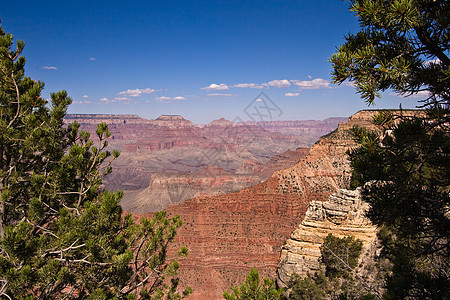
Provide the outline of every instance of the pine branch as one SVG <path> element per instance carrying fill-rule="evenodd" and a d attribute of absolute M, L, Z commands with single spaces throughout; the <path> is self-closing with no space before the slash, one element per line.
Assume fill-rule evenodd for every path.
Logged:
<path fill-rule="evenodd" d="M 321 244 L 336 258 L 348 269 L 363 283 L 366 287 L 367 288 L 375 293 L 378 299 L 382 299 L 382 297 L 378 291 L 373 287 L 366 282 L 352 267 L 339 256 L 326 245 L 326 243 Z"/>
<path fill-rule="evenodd" d="M 415 29 L 415 30 L 419 39 L 421 43 L 425 45 L 427 49 L 431 52 L 431 54 L 437 57 L 446 67 L 450 66 L 450 59 L 428 34 L 427 30 L 423 27 L 419 27 Z"/>

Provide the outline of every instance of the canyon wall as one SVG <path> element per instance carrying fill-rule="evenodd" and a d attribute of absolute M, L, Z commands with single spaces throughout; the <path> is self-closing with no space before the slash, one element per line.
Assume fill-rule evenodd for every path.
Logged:
<path fill-rule="evenodd" d="M 334 117 L 321 120 L 306 120 L 284 121 L 275 121 L 245 122 L 245 124 L 256 124 L 261 127 L 269 131 L 283 133 L 281 134 L 289 135 L 302 136 L 304 144 L 298 145 L 304 147 L 309 146 L 315 143 L 318 139 L 320 137 L 328 133 L 336 128 L 337 124 L 347 121 L 347 118 L 341 117 Z"/>
<path fill-rule="evenodd" d="M 222 118 L 205 125 L 196 125 L 178 115 L 162 115 L 155 119 L 143 119 L 136 115 L 112 115 L 100 114 L 86 115 L 79 114 L 75 115 L 67 115 L 65 119 L 67 123 L 75 121 L 81 124 L 81 129 L 90 132 L 95 142 L 97 124 L 101 122 L 108 124 L 111 135 L 108 148 L 121 151 L 120 157 L 113 162 L 113 172 L 102 181 L 108 190 L 123 190 L 125 194 L 122 204 L 127 211 L 139 213 L 164 209 L 169 205 L 200 195 L 215 195 L 233 192 L 260 183 L 270 177 L 273 172 L 293 165 L 307 153 L 307 147 L 297 148 L 301 145 L 310 146 L 311 131 L 318 136 L 319 133 L 332 131 L 337 125 L 336 121 L 276 121 L 276 126 L 270 126 L 271 122 L 264 122 L 264 126 L 274 131 L 263 128 L 258 122 L 250 123 L 235 123 Z M 208 171 L 211 166 L 215 166 L 226 171 L 226 176 L 220 176 Z M 284 127 L 299 129 L 298 135 L 290 135 L 279 132 Z M 301 132 L 301 127 L 308 131 L 307 136 Z"/>
<path fill-rule="evenodd" d="M 252 160 L 245 160 L 237 172 L 232 173 L 212 164 L 197 172 L 189 174 L 155 174 L 151 176 L 150 184 L 146 187 L 141 189 L 129 190 L 125 193 L 121 203 L 122 207 L 127 211 L 135 213 L 145 213 L 151 211 L 156 211 L 165 209 L 170 204 L 175 204 L 194 197 L 212 195 L 219 195 L 238 191 L 248 187 L 256 185 L 267 179 L 276 171 L 285 168 L 294 164 L 306 155 L 309 149 L 307 148 L 299 148 L 294 151 L 288 150 L 281 154 L 271 157 L 267 163 L 263 163 Z M 139 182 L 140 176 L 135 179 Z"/>
<path fill-rule="evenodd" d="M 347 187 L 350 177 L 350 168 L 345 152 L 356 146 L 349 129 L 355 125 L 370 125 L 371 118 L 376 112 L 362 111 L 349 118 L 348 123 L 341 123 L 336 130 L 324 136 L 312 146 L 308 154 L 292 167 L 275 173 L 265 182 L 238 192 L 214 197 L 196 197 L 168 207 L 167 211 L 171 214 L 179 214 L 184 222 L 184 226 L 180 229 L 174 246 L 187 246 L 190 252 L 189 257 L 180 261 L 181 265 L 180 275 L 183 283 L 191 286 L 195 290 L 192 299 L 219 299 L 224 290 L 230 290 L 232 286 L 241 282 L 252 267 L 256 267 L 263 276 L 275 277 L 283 245 L 302 220 L 311 201 L 323 202 L 339 189 Z"/>
<path fill-rule="evenodd" d="M 283 191 L 287 193 L 301 192 L 306 188 L 311 191 L 317 191 L 321 193 L 336 191 L 325 201 L 311 201 L 302 223 L 295 230 L 282 248 L 277 274 L 277 281 L 280 286 L 286 287 L 294 272 L 303 277 L 308 273 L 312 274 L 324 266 L 320 264 L 320 247 L 328 234 L 332 234 L 338 237 L 353 236 L 363 241 L 363 249 L 359 265 L 355 271 L 371 284 L 380 280 L 376 275 L 379 270 L 375 270 L 375 259 L 379 254 L 380 246 L 376 236 L 377 228 L 371 224 L 369 219 L 365 217 L 365 212 L 369 209 L 368 204 L 361 201 L 359 190 L 351 191 L 345 189 L 348 185 L 351 169 L 345 154 L 347 150 L 358 146 L 352 139 L 349 131 L 354 125 L 383 133 L 371 122 L 378 110 L 363 110 L 351 116 L 346 124 L 341 123 L 336 131 L 324 137 L 314 145 L 306 158 L 316 156 L 315 160 L 304 165 L 299 164 L 287 170 L 277 172 Z M 409 117 L 423 115 L 423 110 L 388 110 L 395 116 Z M 318 145 L 322 145 L 322 153 L 316 149 Z M 340 170 L 341 175 L 333 174 L 335 170 Z M 400 118 L 393 118 L 392 122 L 398 122 Z M 312 180 L 318 174 L 321 178 Z M 332 142 L 327 138 L 332 137 Z"/>
<path fill-rule="evenodd" d="M 306 156 L 289 168 L 276 172 L 264 182 L 237 192 L 212 196 L 199 196 L 167 206 L 167 210 L 170 215 L 180 214 L 184 224 L 179 230 L 172 249 L 186 246 L 191 254 L 180 261 L 180 277 L 182 286 L 189 285 L 195 290 L 190 299 L 220 299 L 223 291 L 243 281 L 246 273 L 253 267 L 257 267 L 261 275 L 275 278 L 281 255 L 280 274 L 280 284 L 286 283 L 292 272 L 300 273 L 317 269 L 317 247 L 323 238 L 315 232 L 322 230 L 324 235 L 330 229 L 338 235 L 344 235 L 348 232 L 359 232 L 351 223 L 344 225 L 351 229 L 345 231 L 339 218 L 349 218 L 357 223 L 362 220 L 358 212 L 362 205 L 352 191 L 341 190 L 348 187 L 351 169 L 345 152 L 357 146 L 349 131 L 354 125 L 372 128 L 371 121 L 377 111 L 361 111 L 350 117 L 346 123 L 340 123 L 337 129 L 323 136 L 311 148 Z M 285 141 L 293 141 L 281 133 L 268 134 L 266 129 L 246 126 L 242 127 L 225 120 L 218 121 L 198 128 L 203 132 L 204 149 L 213 150 L 213 154 L 227 154 L 212 162 L 221 170 L 216 177 L 222 180 L 231 174 L 250 175 L 256 170 L 261 171 L 272 155 L 263 156 L 266 148 L 276 154 L 283 152 L 271 147 Z M 123 163 L 147 170 L 148 164 L 157 169 L 166 166 L 194 174 L 211 165 L 210 163 L 192 165 L 191 157 L 192 149 L 174 143 L 171 149 L 138 151 L 137 146 Z M 264 133 L 259 144 L 252 139 L 251 131 Z M 369 242 L 372 230 L 367 225 L 367 230 L 359 235 Z M 167 130 L 164 136 L 174 140 L 176 133 Z M 183 135 L 196 129 L 189 125 L 184 127 Z M 309 247 L 311 251 L 304 259 L 302 247 Z M 162 184 L 170 186 L 169 181 L 159 177 Z M 305 220 L 305 215 L 311 202 L 313 207 Z M 146 145 L 145 140 L 141 135 L 140 140 L 139 145 Z M 235 157 L 240 157 L 241 161 L 236 163 Z M 358 225 L 366 226 L 364 221 Z M 313 230 L 303 232 L 304 228 Z M 176 184 L 175 190 L 181 186 Z"/>

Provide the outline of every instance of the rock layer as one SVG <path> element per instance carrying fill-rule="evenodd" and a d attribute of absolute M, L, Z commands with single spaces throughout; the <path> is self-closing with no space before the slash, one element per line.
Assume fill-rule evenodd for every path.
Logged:
<path fill-rule="evenodd" d="M 344 189 L 339 189 L 336 193 L 332 194 L 327 201 L 312 201 L 300 226 L 294 231 L 281 250 L 280 262 L 277 273 L 278 276 L 277 281 L 280 286 L 286 287 L 293 274 L 296 273 L 302 277 L 308 273 L 312 274 L 322 268 L 320 261 L 321 254 L 320 249 L 324 239 L 329 234 L 339 237 L 352 236 L 362 241 L 364 248 L 371 244 L 376 238 L 376 228 L 365 215 L 369 207 L 368 204 L 362 201 L 358 190 L 353 191 Z"/>
<path fill-rule="evenodd" d="M 224 170 L 213 164 L 206 167 L 200 171 L 193 174 L 158 174 L 151 176 L 150 184 L 144 188 L 136 190 L 130 190 L 126 192 L 121 202 L 123 208 L 128 211 L 135 213 L 145 213 L 151 211 L 156 211 L 165 209 L 170 204 L 174 204 L 194 197 L 212 195 L 219 195 L 237 191 L 260 183 L 271 176 L 273 172 L 287 167 L 294 164 L 307 154 L 308 148 L 300 148 L 293 151 L 289 150 L 279 155 L 274 156 L 265 164 L 256 161 L 248 160 L 244 161 L 241 167 L 235 174 Z"/>

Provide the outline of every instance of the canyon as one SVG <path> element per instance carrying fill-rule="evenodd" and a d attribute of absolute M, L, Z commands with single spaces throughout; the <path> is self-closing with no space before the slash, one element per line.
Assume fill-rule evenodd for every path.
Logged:
<path fill-rule="evenodd" d="M 223 119 L 215 120 L 207 124 L 196 124 L 178 115 L 162 115 L 155 119 L 145 119 L 136 115 L 70 114 L 64 119 L 67 123 L 78 121 L 81 129 L 89 132 L 94 140 L 97 124 L 103 122 L 107 124 L 111 133 L 109 140 L 109 149 L 121 150 L 121 156 L 113 162 L 113 172 L 104 179 L 104 186 L 110 190 L 124 190 L 122 205 L 125 210 L 135 213 L 141 213 L 165 209 L 167 205 L 177 203 L 196 196 L 215 195 L 235 192 L 262 182 L 271 176 L 274 171 L 284 169 L 298 162 L 307 152 L 313 141 L 336 128 L 337 124 L 347 118 L 331 118 L 319 121 L 295 121 L 233 122 Z"/>

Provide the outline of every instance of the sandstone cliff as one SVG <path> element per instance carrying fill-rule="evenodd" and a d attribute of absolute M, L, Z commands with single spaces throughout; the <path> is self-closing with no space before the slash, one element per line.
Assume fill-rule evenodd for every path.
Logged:
<path fill-rule="evenodd" d="M 300 225 L 292 234 L 283 246 L 281 251 L 280 262 L 277 273 L 278 277 L 277 280 L 279 285 L 285 287 L 287 286 L 292 275 L 296 273 L 302 277 L 308 273 L 312 274 L 322 268 L 320 261 L 321 254 L 320 248 L 326 236 L 330 233 L 338 237 L 352 236 L 363 241 L 364 252 L 375 240 L 377 229 L 364 214 L 369 209 L 368 204 L 362 201 L 358 190 L 352 191 L 350 190 L 340 189 L 330 196 L 327 201 L 313 201 L 311 202 L 303 220 Z"/>

